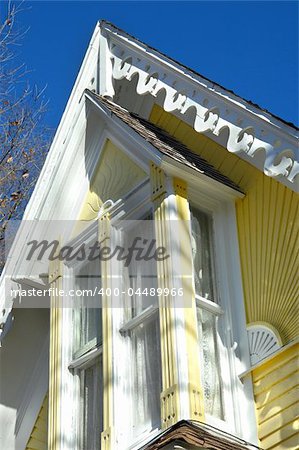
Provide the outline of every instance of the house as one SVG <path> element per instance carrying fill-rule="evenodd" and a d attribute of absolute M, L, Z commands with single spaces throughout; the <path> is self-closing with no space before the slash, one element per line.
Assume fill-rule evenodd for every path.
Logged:
<path fill-rule="evenodd" d="M 46 161 L 10 251 L 1 280 L 1 335 L 0 444 L 2 449 L 96 450 L 217 449 L 298 449 L 298 300 L 298 240 L 298 128 L 198 74 L 104 20 L 97 25 Z M 135 237 L 146 246 L 154 239 L 156 254 L 137 253 Z M 84 290 L 96 293 L 85 304 L 82 300 Z M 94 259 L 87 255 L 91 247 L 104 257 Z M 128 265 L 125 258 L 129 251 L 136 256 Z"/>

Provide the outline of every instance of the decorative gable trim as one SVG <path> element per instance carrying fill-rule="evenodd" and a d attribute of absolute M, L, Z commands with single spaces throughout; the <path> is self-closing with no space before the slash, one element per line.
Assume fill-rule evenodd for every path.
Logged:
<path fill-rule="evenodd" d="M 280 120 L 231 93 L 176 63 L 169 58 L 150 48 L 113 26 L 105 22 L 100 22 L 101 32 L 107 39 L 110 51 L 110 62 L 105 53 L 105 64 L 108 64 L 113 80 L 125 79 L 130 81 L 137 76 L 136 93 L 140 95 L 149 94 L 156 98 L 160 93 L 164 93 L 163 107 L 166 112 L 174 112 L 186 120 L 186 115 L 192 113 L 192 125 L 197 132 L 204 133 L 226 147 L 228 151 L 236 154 L 262 171 L 267 175 L 273 177 L 295 191 L 295 177 L 299 174 L 298 131 Z M 114 92 L 109 81 L 110 91 L 108 96 L 113 97 Z M 100 94 L 107 95 L 106 86 Z"/>

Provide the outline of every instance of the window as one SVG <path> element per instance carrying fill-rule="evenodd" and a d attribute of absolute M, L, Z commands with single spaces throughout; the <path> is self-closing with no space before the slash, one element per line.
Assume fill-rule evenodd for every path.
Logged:
<path fill-rule="evenodd" d="M 130 388 L 131 434 L 131 440 L 160 427 L 160 395 L 162 382 L 161 377 L 159 315 L 156 294 L 157 281 L 156 276 L 156 262 L 152 260 L 148 261 L 143 260 L 137 261 L 133 258 L 124 275 L 124 281 L 128 295 L 126 300 L 125 317 L 124 322 L 120 331 L 127 343 L 129 368 L 127 366 Z M 125 230 L 123 240 L 128 249 L 137 237 L 150 239 L 153 234 L 153 223 L 151 215 L 147 215 L 142 221 L 130 221 L 129 229 Z"/>
<path fill-rule="evenodd" d="M 102 417 L 101 402 L 102 404 L 102 361 L 101 356 L 89 358 L 87 363 L 77 371 L 80 379 L 80 396 L 79 419 L 79 437 L 80 443 L 78 447 L 83 450 L 99 450 L 101 447 Z"/>
<path fill-rule="evenodd" d="M 74 343 L 74 356 L 78 357 L 85 353 L 99 344 L 102 338 L 101 333 L 101 318 L 100 297 L 91 295 L 95 288 L 100 289 L 101 280 L 100 277 L 100 267 L 99 260 L 88 262 L 73 269 L 73 274 L 75 297 L 75 307 L 73 312 L 74 316 L 73 323 L 75 324 Z"/>
<path fill-rule="evenodd" d="M 76 397 L 75 406 L 76 440 L 77 450 L 101 450 L 101 433 L 103 429 L 102 407 L 103 401 L 102 356 L 102 312 L 99 295 L 94 295 L 95 287 L 99 290 L 101 285 L 100 268 L 100 261 L 96 261 L 79 263 L 69 269 L 71 273 L 70 280 L 70 286 L 74 295 L 72 313 L 73 336 L 72 343 L 72 360 L 69 365 L 76 382 L 75 397 Z"/>
<path fill-rule="evenodd" d="M 202 383 L 204 394 L 204 403 L 206 415 L 221 420 L 225 420 L 225 415 L 223 389 L 223 381 L 221 375 L 221 371 L 222 367 L 220 349 L 222 345 L 219 333 L 219 323 L 223 318 L 224 312 L 220 305 L 215 266 L 215 253 L 212 214 L 200 210 L 190 205 L 191 219 L 191 233 L 195 292 L 198 330 L 200 353 Z"/>

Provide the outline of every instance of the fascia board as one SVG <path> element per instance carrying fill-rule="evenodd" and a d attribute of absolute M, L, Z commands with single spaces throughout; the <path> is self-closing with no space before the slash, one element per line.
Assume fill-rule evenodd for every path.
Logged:
<path fill-rule="evenodd" d="M 12 300 L 9 305 L 6 297 L 8 286 L 17 281 L 11 279 L 11 275 L 14 273 L 20 259 L 22 258 L 23 248 L 16 251 L 19 244 L 19 242 L 27 242 L 34 231 L 34 225 L 28 234 L 28 226 L 25 225 L 27 221 L 32 221 L 32 224 L 37 223 L 43 208 L 46 203 L 50 187 L 57 174 L 57 171 L 61 169 L 59 162 L 62 157 L 66 156 L 64 152 L 57 152 L 55 151 L 59 144 L 55 143 L 56 149 L 54 146 L 54 142 L 53 142 L 41 173 L 37 183 L 26 208 L 24 215 L 8 256 L 2 273 L 0 277 L 0 308 L 5 312 L 1 321 L 5 322 L 12 306 Z M 77 119 L 84 108 L 84 101 L 76 107 Z M 48 200 L 47 206 L 51 207 Z"/>
<path fill-rule="evenodd" d="M 117 140 L 123 151 L 129 156 L 149 175 L 150 162 L 154 162 L 158 166 L 161 164 L 162 154 L 135 131 L 114 114 L 104 105 L 96 101 L 86 93 L 86 98 L 94 105 L 95 109 L 100 115 L 105 122 L 107 129 L 110 133 L 112 140 Z M 134 143 L 138 150 L 134 151 L 132 144 Z"/>
<path fill-rule="evenodd" d="M 190 167 L 186 166 L 179 162 L 174 160 L 167 156 L 163 156 L 162 161 L 161 167 L 167 175 L 180 178 L 187 180 L 188 188 L 194 191 L 199 190 L 213 196 L 217 199 L 229 200 L 233 200 L 244 197 L 244 194 L 210 177 L 205 174 L 195 170 Z"/>
<path fill-rule="evenodd" d="M 91 59 L 92 53 L 98 54 L 98 40 L 100 32 L 100 28 L 97 26 L 93 34 L 81 67 L 65 109 L 58 127 L 48 154 L 34 190 L 28 203 L 24 213 L 24 218 L 28 220 L 33 220 L 40 205 L 43 201 L 44 195 L 47 191 L 51 181 L 52 169 L 54 169 L 65 145 L 65 134 L 74 118 L 78 112 L 78 106 L 82 93 L 88 84 L 87 77 L 87 71 L 88 67 L 91 63 Z M 37 192 L 39 197 L 37 203 Z"/>
<path fill-rule="evenodd" d="M 28 234 L 29 227 L 24 224 L 32 220 L 32 224 L 37 223 L 43 208 L 46 202 L 48 207 L 51 209 L 52 204 L 56 200 L 50 201 L 47 198 L 49 192 L 49 188 L 58 172 L 61 168 L 59 161 L 63 156 L 68 156 L 61 152 L 53 159 L 54 166 L 50 175 L 43 180 L 44 182 L 40 188 L 43 192 L 39 196 L 38 200 L 39 204 L 35 205 L 35 214 L 33 217 L 31 214 L 30 204 L 35 202 L 36 200 L 38 189 L 38 185 L 35 187 L 28 205 L 26 209 L 8 256 L 6 264 L 0 279 L 0 285 L 5 277 L 5 273 L 13 274 L 24 249 L 18 250 L 18 256 L 14 257 L 19 242 L 25 242 L 29 240 L 31 235 L 34 233 L 34 225 Z M 82 112 L 84 102 L 82 102 L 78 110 Z M 50 160 L 46 160 L 44 167 L 46 170 Z M 70 154 L 68 158 L 72 158 Z M 42 174 L 39 179 L 41 180 Z M 23 235 L 25 231 L 26 235 Z M 47 169 L 45 173 L 47 174 Z"/>

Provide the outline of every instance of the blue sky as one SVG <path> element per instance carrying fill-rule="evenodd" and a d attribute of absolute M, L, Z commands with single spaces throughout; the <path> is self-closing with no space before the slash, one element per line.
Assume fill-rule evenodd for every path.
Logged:
<path fill-rule="evenodd" d="M 19 25 L 30 28 L 24 39 L 23 44 L 18 50 L 19 56 L 31 70 L 29 76 L 31 83 L 36 83 L 41 86 L 47 84 L 47 95 L 50 101 L 46 120 L 53 127 L 57 126 L 74 82 L 97 20 L 103 18 L 112 22 L 124 30 L 238 94 L 247 99 L 251 100 L 286 120 L 298 123 L 298 3 L 282 1 L 251 2 L 239 1 L 225 2 L 181 1 L 177 2 L 169 1 L 90 2 L 84 1 L 27 1 L 28 9 L 21 13 L 18 19 Z"/>

